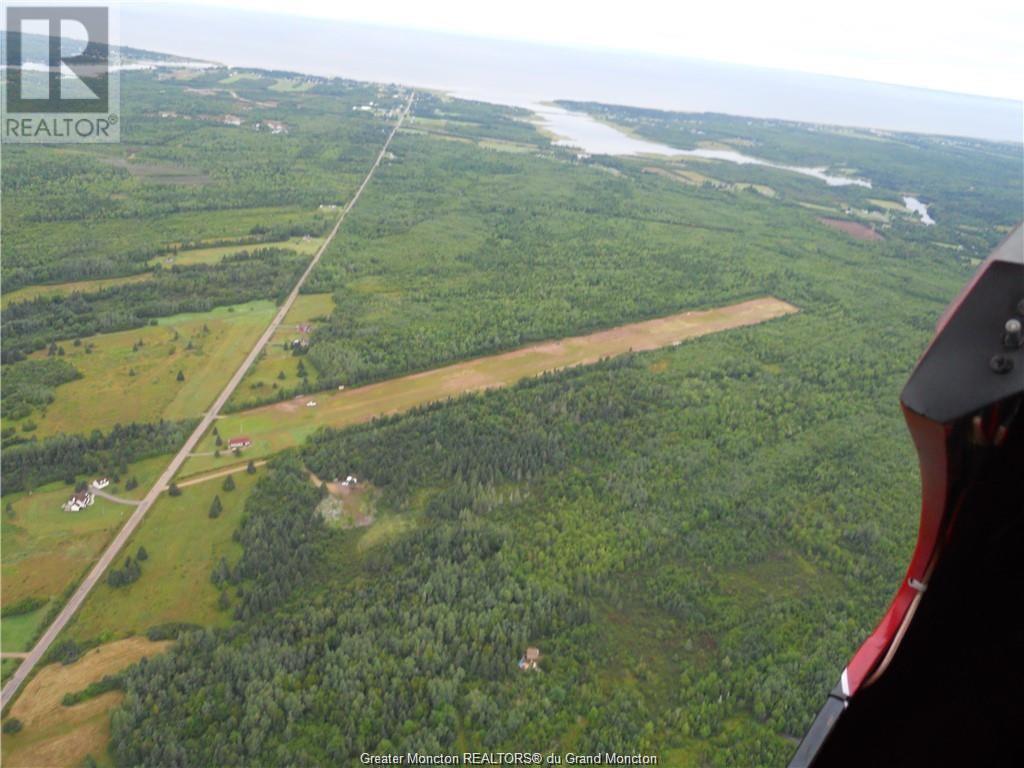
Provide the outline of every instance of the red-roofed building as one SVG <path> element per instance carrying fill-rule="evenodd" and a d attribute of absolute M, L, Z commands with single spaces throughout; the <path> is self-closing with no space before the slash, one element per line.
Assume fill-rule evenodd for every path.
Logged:
<path fill-rule="evenodd" d="M 244 448 L 251 446 L 252 442 L 250 438 L 246 436 L 238 436 L 240 437 L 231 438 L 228 443 L 229 450 L 232 450 Z"/>

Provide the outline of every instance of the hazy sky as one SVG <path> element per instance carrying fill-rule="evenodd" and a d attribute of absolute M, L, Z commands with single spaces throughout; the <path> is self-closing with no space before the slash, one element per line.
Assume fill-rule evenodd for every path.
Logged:
<path fill-rule="evenodd" d="M 596 0 L 518 0 L 498 3 L 485 0 L 388 0 L 384 2 L 321 0 L 183 0 L 185 2 L 433 30 L 580 47 L 619 49 L 795 70 L 982 95 L 1019 99 L 1024 98 L 1024 1 L 976 0 L 969 2 L 902 0 L 857 0 L 848 3 L 831 0 L 716 0 L 691 4 L 666 0 L 624 0 L 606 4 Z"/>

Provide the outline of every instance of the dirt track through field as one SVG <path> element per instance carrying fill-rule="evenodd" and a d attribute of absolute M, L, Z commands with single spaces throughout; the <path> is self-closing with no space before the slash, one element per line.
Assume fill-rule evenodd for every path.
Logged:
<path fill-rule="evenodd" d="M 243 463 L 183 480 L 177 483 L 179 488 L 183 488 L 229 475 L 245 472 L 247 469 L 247 463 Z M 253 467 L 258 468 L 266 464 L 267 460 L 258 460 L 253 462 Z"/>

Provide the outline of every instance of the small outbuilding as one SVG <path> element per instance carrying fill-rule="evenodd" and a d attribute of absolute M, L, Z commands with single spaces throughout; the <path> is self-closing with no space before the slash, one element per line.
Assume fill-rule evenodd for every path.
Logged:
<path fill-rule="evenodd" d="M 110 481 L 108 477 L 104 477 L 94 480 L 92 484 L 95 489 L 103 489 L 110 485 Z"/>
<path fill-rule="evenodd" d="M 537 669 L 538 663 L 541 656 L 539 649 L 535 647 L 528 647 L 518 663 L 519 669 L 524 671 Z"/>
<path fill-rule="evenodd" d="M 233 450 L 245 448 L 251 446 L 252 442 L 248 436 L 237 436 L 239 437 L 230 438 L 228 444 L 228 449 Z"/>

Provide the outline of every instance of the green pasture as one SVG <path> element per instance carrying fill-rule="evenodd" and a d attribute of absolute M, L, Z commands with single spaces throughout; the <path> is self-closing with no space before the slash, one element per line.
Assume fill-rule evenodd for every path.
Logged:
<path fill-rule="evenodd" d="M 141 563 L 142 577 L 128 586 L 113 588 L 103 582 L 93 591 L 68 630 L 70 636 L 81 640 L 100 638 L 106 641 L 144 632 L 149 627 L 170 622 L 185 622 L 208 626 L 223 626 L 231 622 L 231 609 L 222 610 L 217 607 L 219 593 L 210 580 L 210 572 L 223 556 L 232 564 L 240 556 L 241 547 L 232 540 L 232 534 L 240 523 L 244 502 L 256 480 L 264 470 L 260 468 L 254 476 L 243 472 L 233 475 L 236 485 L 235 491 L 222 491 L 222 482 L 216 480 L 183 488 L 180 496 L 162 495 L 126 546 L 125 555 L 135 556 L 140 546 L 146 549 L 149 558 Z M 221 515 L 213 520 L 208 514 L 214 495 L 219 495 L 223 508 Z"/>
<path fill-rule="evenodd" d="M 61 344 L 65 351 L 64 359 L 82 372 L 82 378 L 57 387 L 55 401 L 28 417 L 38 425 L 34 433 L 40 437 L 61 433 L 78 434 L 97 429 L 106 430 L 116 424 L 180 419 L 199 416 L 213 401 L 272 318 L 276 308 L 270 301 L 256 301 L 245 304 L 159 319 L 156 324 L 137 329 L 84 338 L 78 346 L 67 340 Z M 177 380 L 180 371 L 185 381 Z M 46 350 L 35 355 L 46 356 Z"/>

